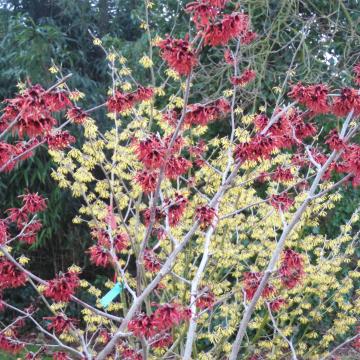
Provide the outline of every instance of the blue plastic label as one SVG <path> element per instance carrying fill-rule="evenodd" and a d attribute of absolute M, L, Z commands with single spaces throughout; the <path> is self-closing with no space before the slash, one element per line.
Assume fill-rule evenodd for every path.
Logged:
<path fill-rule="evenodd" d="M 119 283 L 116 283 L 114 287 L 106 294 L 104 296 L 100 301 L 101 305 L 105 308 L 109 306 L 112 301 L 122 292 L 123 288 L 123 284 Z"/>

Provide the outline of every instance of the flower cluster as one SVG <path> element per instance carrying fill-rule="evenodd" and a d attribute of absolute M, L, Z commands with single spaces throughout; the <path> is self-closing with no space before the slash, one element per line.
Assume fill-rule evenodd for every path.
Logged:
<path fill-rule="evenodd" d="M 217 216 L 215 209 L 207 205 L 202 205 L 204 206 L 198 206 L 195 211 L 195 215 L 196 219 L 200 222 L 201 228 L 205 229 L 213 224 L 214 221 Z"/>
<path fill-rule="evenodd" d="M 28 193 L 18 197 L 22 199 L 23 204 L 21 208 L 14 208 L 6 209 L 9 215 L 7 218 L 0 221 L 0 243 L 5 244 L 9 233 L 8 229 L 11 223 L 16 223 L 16 227 L 20 232 L 17 236 L 19 240 L 24 242 L 28 244 L 33 244 L 36 240 L 37 234 L 42 227 L 41 221 L 33 218 L 30 221 L 30 216 L 40 212 L 44 211 L 46 207 L 46 203 L 44 198 L 36 193 Z"/>
<path fill-rule="evenodd" d="M 297 84 L 293 85 L 291 90 L 288 95 L 292 98 L 297 101 L 301 104 L 306 106 L 308 109 L 317 114 L 326 113 L 329 111 L 328 96 L 328 87 L 323 84 L 316 84 L 308 86 L 304 86 L 301 82 Z"/>
<path fill-rule="evenodd" d="M 167 214 L 168 214 L 169 224 L 171 226 L 176 226 L 179 222 L 185 211 L 188 200 L 182 195 L 178 193 L 176 193 L 174 199 L 168 199 L 165 201 Z"/>
<path fill-rule="evenodd" d="M 348 115 L 352 110 L 357 117 L 360 113 L 360 95 L 358 90 L 351 88 L 342 88 L 339 95 L 334 98 L 331 110 L 333 114 L 339 117 L 343 117 Z"/>
<path fill-rule="evenodd" d="M 45 317 L 42 319 L 47 320 L 50 322 L 47 327 L 50 330 L 54 330 L 56 334 L 57 333 L 60 334 L 70 329 L 74 321 L 74 319 L 68 318 L 66 318 L 62 315 L 55 315 L 57 316 L 49 317 Z"/>
<path fill-rule="evenodd" d="M 158 176 L 158 172 L 154 172 L 154 170 L 160 171 L 158 170 L 165 165 L 165 176 L 170 179 L 175 179 L 187 172 L 192 165 L 191 162 L 182 156 L 176 154 L 181 150 L 182 144 L 181 138 L 176 139 L 171 147 L 170 146 L 169 138 L 164 140 L 159 137 L 154 135 L 151 135 L 143 140 L 137 142 L 135 150 L 139 161 L 145 166 L 146 170 L 138 172 L 135 179 L 142 187 L 147 192 L 155 190 Z"/>
<path fill-rule="evenodd" d="M 198 30 L 200 30 L 207 27 L 211 22 L 215 20 L 216 16 L 219 14 L 220 10 L 224 8 L 228 0 L 200 0 L 194 2 L 188 3 L 185 8 L 185 12 L 193 14 L 192 19 L 194 23 Z"/>
<path fill-rule="evenodd" d="M 70 360 L 70 357 L 64 352 L 57 352 L 53 353 L 53 360 Z"/>
<path fill-rule="evenodd" d="M 346 147 L 342 155 L 342 161 L 336 169 L 339 173 L 352 174 L 352 182 L 354 187 L 360 185 L 360 146 L 356 144 L 351 144 Z"/>
<path fill-rule="evenodd" d="M 141 186 L 143 192 L 146 193 L 150 193 L 154 191 L 155 191 L 157 182 L 158 180 L 158 176 L 157 172 L 153 171 L 145 170 L 140 170 L 142 171 L 138 171 L 134 178 L 137 183 Z"/>
<path fill-rule="evenodd" d="M 197 57 L 192 48 L 191 45 L 187 39 L 175 39 L 168 36 L 166 39 L 162 40 L 157 44 L 160 49 L 162 58 L 168 63 L 169 67 L 179 73 L 179 75 L 183 75 L 187 76 L 191 73 L 192 69 L 196 66 L 198 62 Z"/>
<path fill-rule="evenodd" d="M 282 298 L 278 298 L 269 302 L 269 305 L 272 312 L 277 312 L 281 309 L 287 305 L 286 300 Z"/>
<path fill-rule="evenodd" d="M 75 143 L 76 140 L 74 136 L 70 135 L 71 134 L 67 131 L 58 131 L 54 134 L 50 133 L 45 138 L 47 143 L 50 150 L 62 150 L 68 147 L 73 143 Z"/>
<path fill-rule="evenodd" d="M 74 294 L 76 289 L 79 285 L 79 281 L 78 274 L 72 271 L 67 271 L 69 272 L 59 275 L 57 275 L 56 278 L 48 281 L 45 288 L 44 293 L 45 296 L 50 298 L 57 302 L 68 302 Z"/>
<path fill-rule="evenodd" d="M 204 288 L 203 290 L 202 288 L 201 295 L 197 298 L 196 303 L 196 305 L 199 309 L 204 310 L 211 308 L 214 304 L 216 299 L 215 295 L 210 289 L 206 288 Z"/>
<path fill-rule="evenodd" d="M 4 289 L 11 288 L 16 288 L 22 286 L 26 283 L 27 279 L 26 274 L 22 271 L 14 264 L 8 260 L 0 258 L 0 292 Z"/>
<path fill-rule="evenodd" d="M 246 300 L 251 300 L 254 296 L 259 286 L 263 276 L 264 275 L 260 272 L 246 272 L 244 275 L 244 289 L 246 296 Z M 264 289 L 261 295 L 266 298 L 267 298 L 272 295 L 275 291 L 275 289 L 271 284 L 267 284 Z"/>
<path fill-rule="evenodd" d="M 143 258 L 144 264 L 145 269 L 150 272 L 153 273 L 154 273 L 158 272 L 161 268 L 161 264 L 157 256 L 153 250 L 151 249 L 145 249 Z"/>
<path fill-rule="evenodd" d="M 69 120 L 76 124 L 83 124 L 85 121 L 87 117 L 87 113 L 80 108 L 75 106 L 74 106 L 67 111 L 66 115 Z"/>
<path fill-rule="evenodd" d="M 217 46 L 220 45 L 225 45 L 231 40 L 242 35 L 244 36 L 248 31 L 249 23 L 249 19 L 247 15 L 236 12 L 230 14 L 226 14 L 218 21 L 210 25 L 205 29 L 204 34 L 204 39 L 205 45 Z"/>
<path fill-rule="evenodd" d="M 9 337 L 1 333 L 0 334 L 0 349 L 8 353 L 17 354 L 24 348 L 24 345 L 13 337 Z"/>
<path fill-rule="evenodd" d="M 283 194 L 276 195 L 272 195 L 270 199 L 270 204 L 275 208 L 280 211 L 287 211 L 293 205 L 294 201 L 294 200 L 289 197 L 286 193 L 281 193 Z"/>
<path fill-rule="evenodd" d="M 234 76 L 230 79 L 232 84 L 238 86 L 243 86 L 254 80 L 256 76 L 256 72 L 250 69 L 246 69 L 240 76 Z"/>
<path fill-rule="evenodd" d="M 178 304 L 174 303 L 160 305 L 150 316 L 144 313 L 139 314 L 128 323 L 128 330 L 133 332 L 136 337 L 146 337 L 152 345 L 150 346 L 157 348 L 161 348 L 169 346 L 172 342 L 172 338 L 169 333 L 172 328 L 189 319 L 189 311 Z"/>
<path fill-rule="evenodd" d="M 304 274 L 303 265 L 303 261 L 301 255 L 290 249 L 288 249 L 283 252 L 282 262 L 279 271 L 280 278 L 282 283 L 286 288 L 291 289 L 298 285 L 302 279 Z"/>
<path fill-rule="evenodd" d="M 3 171 L 8 172 L 12 170 L 15 166 L 18 161 L 27 159 L 33 155 L 33 149 L 41 142 L 36 138 L 32 138 L 27 141 L 19 141 L 14 144 L 10 144 L 5 142 L 0 142 L 0 172 Z"/>
<path fill-rule="evenodd" d="M 271 176 L 272 180 L 280 182 L 288 182 L 292 181 L 294 177 L 292 173 L 291 174 L 291 170 L 280 166 L 278 166 L 275 170 Z"/>
<path fill-rule="evenodd" d="M 52 116 L 52 112 L 57 112 L 63 110 L 67 107 L 71 106 L 71 103 L 64 91 L 46 91 L 39 85 L 34 85 L 13 99 L 8 99 L 4 101 L 8 104 L 4 109 L 4 113 L 1 119 L 1 129 L 5 129 L 11 122 L 17 119 L 16 123 L 14 127 L 21 138 L 25 135 L 30 137 L 41 136 L 49 132 L 52 128 L 57 123 L 56 119 Z"/>
<path fill-rule="evenodd" d="M 259 132 L 247 142 L 238 144 L 235 150 L 235 158 L 240 161 L 266 159 L 270 158 L 273 151 L 277 149 L 281 149 L 290 148 L 294 145 L 302 145 L 302 141 L 307 138 L 316 134 L 316 128 L 313 124 L 304 122 L 304 115 L 293 109 L 292 109 L 285 114 L 280 115 L 276 122 L 270 122 L 267 116 L 263 114 L 258 115 L 255 119 L 255 124 L 256 128 Z M 280 114 L 280 110 L 278 110 L 278 114 Z"/>
<path fill-rule="evenodd" d="M 317 84 L 306 86 L 304 86 L 301 82 L 292 86 L 289 96 L 301 104 L 305 106 L 311 111 L 316 114 L 319 114 L 331 112 L 338 117 L 342 117 L 348 115 L 352 110 L 356 116 L 360 114 L 360 95 L 358 90 L 352 88 L 346 87 L 340 90 L 339 96 L 332 96 L 332 103 L 329 99 L 329 91 L 327 86 L 323 84 Z"/>
<path fill-rule="evenodd" d="M 204 126 L 213 121 L 226 115 L 230 110 L 230 103 L 225 99 L 221 98 L 217 100 L 207 104 L 193 104 L 188 106 L 185 117 L 185 124 L 192 125 L 199 125 Z"/>
<path fill-rule="evenodd" d="M 111 234 L 111 239 L 109 232 L 103 229 L 95 229 L 92 233 L 93 238 L 97 239 L 97 244 L 90 247 L 88 251 L 90 255 L 90 259 L 93 264 L 104 267 L 108 266 L 111 262 L 111 257 L 110 253 L 112 246 L 116 254 L 117 253 L 120 253 L 124 250 L 129 246 L 129 241 L 127 233 L 119 233 Z"/>
<path fill-rule="evenodd" d="M 125 360 L 143 360 L 143 356 L 138 352 L 135 350 L 124 344 L 121 344 L 121 348 L 120 352 L 121 354 L 121 358 Z"/>
<path fill-rule="evenodd" d="M 110 112 L 116 112 L 120 113 L 131 109 L 135 105 L 140 102 L 149 100 L 153 97 L 154 93 L 153 88 L 147 88 L 140 86 L 137 90 L 131 93 L 123 93 L 117 90 L 114 95 L 107 100 L 107 107 Z M 74 115 L 68 114 L 69 118 L 74 119 L 74 123 L 77 119 L 81 122 L 84 115 L 77 110 L 74 113 Z"/>

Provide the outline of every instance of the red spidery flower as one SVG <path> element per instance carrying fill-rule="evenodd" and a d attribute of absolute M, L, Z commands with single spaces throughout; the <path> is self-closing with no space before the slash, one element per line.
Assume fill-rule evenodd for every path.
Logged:
<path fill-rule="evenodd" d="M 1 261 L 0 259 L 0 290 L 10 288 L 16 288 L 22 286 L 26 283 L 27 279 L 27 277 L 25 273 L 24 273 L 10 261 L 2 259 Z"/>
<path fill-rule="evenodd" d="M 110 249 L 111 245 L 109 234 L 105 229 L 97 229 L 93 231 L 92 232 L 91 234 L 96 240 L 97 238 L 98 246 L 102 247 L 104 252 L 105 252 L 106 249 Z M 129 243 L 128 235 L 125 233 L 116 233 L 113 237 L 113 246 L 116 252 L 120 253 L 122 251 L 126 248 L 128 247 Z"/>
<path fill-rule="evenodd" d="M 105 217 L 105 221 L 106 223 L 110 228 L 112 230 L 116 229 L 117 225 L 116 222 L 116 218 L 114 214 L 113 207 L 111 206 L 107 206 L 107 213 Z"/>
<path fill-rule="evenodd" d="M 257 33 L 250 31 L 246 31 L 245 33 L 241 35 L 241 44 L 246 45 L 250 44 L 251 43 L 257 38 Z"/>
<path fill-rule="evenodd" d="M 305 86 L 300 83 L 292 86 L 292 88 L 288 95 L 295 100 L 297 100 L 300 104 L 305 105 L 308 109 L 317 114 L 326 113 L 329 111 L 328 96 L 328 89 L 326 85 L 322 84 L 318 84 L 307 86 Z"/>
<path fill-rule="evenodd" d="M 144 262 L 144 266 L 146 270 L 152 273 L 155 273 L 159 271 L 161 267 L 161 264 L 157 257 L 155 253 L 152 249 L 145 249 L 144 254 L 144 258 L 143 256 Z"/>
<path fill-rule="evenodd" d="M 70 271 L 64 274 L 57 275 L 55 279 L 48 281 L 44 291 L 44 295 L 52 299 L 57 302 L 68 302 L 73 294 L 74 295 L 75 291 L 79 284 L 78 274 Z"/>
<path fill-rule="evenodd" d="M 335 129 L 334 129 L 330 131 L 325 142 L 329 147 L 332 151 L 336 150 L 338 151 L 344 149 L 346 145 L 345 143 L 340 137 L 337 130 Z"/>
<path fill-rule="evenodd" d="M 83 124 L 85 121 L 87 117 L 87 113 L 85 111 L 78 107 L 74 106 L 67 111 L 66 116 L 69 120 L 76 124 Z"/>
<path fill-rule="evenodd" d="M 33 352 L 28 352 L 25 357 L 24 360 L 41 360 L 40 356 L 39 358 L 40 354 L 38 353 L 34 354 Z"/>
<path fill-rule="evenodd" d="M 49 134 L 45 136 L 49 149 L 52 150 L 62 150 L 68 147 L 73 143 L 75 143 L 76 140 L 74 136 L 70 135 L 71 134 L 67 131 L 58 131 L 54 134 Z"/>
<path fill-rule="evenodd" d="M 294 201 L 294 200 L 289 197 L 287 197 L 289 196 L 285 193 L 277 195 L 272 195 L 270 199 L 270 204 L 275 208 L 280 211 L 286 211 L 293 205 Z"/>
<path fill-rule="evenodd" d="M 335 97 L 331 110 L 335 115 L 339 117 L 343 117 L 349 114 L 351 110 L 354 110 L 354 114 L 356 115 L 360 114 L 360 96 L 358 90 L 350 88 L 342 88 L 339 96 Z"/>
<path fill-rule="evenodd" d="M 194 125 L 198 125 L 205 126 L 210 122 L 214 121 L 230 112 L 230 103 L 225 99 L 221 98 L 207 104 L 194 104 L 188 106 L 185 118 L 185 124 Z"/>
<path fill-rule="evenodd" d="M 294 109 L 288 111 L 286 115 L 282 115 L 265 133 L 267 136 L 271 137 L 272 141 L 271 145 L 275 148 L 289 148 L 293 145 L 300 144 L 305 137 L 314 136 L 316 133 L 316 128 L 313 124 L 305 123 L 302 115 Z M 269 123 L 269 120 L 265 114 L 260 114 L 255 119 L 255 125 L 258 130 L 263 131 Z M 278 109 L 276 113 L 282 110 Z"/>
<path fill-rule="evenodd" d="M 247 15 L 235 12 L 231 14 L 227 14 L 223 16 L 222 20 L 216 23 L 209 25 L 205 31 L 204 36 L 204 41 L 205 45 L 217 46 L 220 45 L 226 45 L 230 40 L 240 36 L 242 34 L 247 32 L 249 25 L 249 20 Z"/>
<path fill-rule="evenodd" d="M 117 90 L 114 95 L 107 100 L 107 107 L 110 112 L 123 112 L 128 110 L 132 108 L 136 104 L 140 102 L 148 100 L 152 98 L 154 94 L 154 90 L 151 88 L 147 88 L 140 85 L 137 90 L 131 93 L 123 93 Z"/>
<path fill-rule="evenodd" d="M 135 103 L 136 102 L 141 102 L 149 100 L 154 96 L 154 91 L 152 88 L 148 87 L 139 86 L 137 90 L 133 93 Z"/>
<path fill-rule="evenodd" d="M 66 318 L 62 315 L 56 315 L 58 316 L 49 317 L 45 317 L 42 319 L 49 320 L 50 322 L 47 327 L 50 331 L 53 330 L 57 333 L 60 334 L 70 329 L 74 321 L 74 319 L 68 318 Z"/>
<path fill-rule="evenodd" d="M 27 213 L 31 213 L 29 214 L 40 212 L 45 210 L 46 208 L 46 203 L 44 198 L 36 193 L 29 193 L 21 196 L 23 204 L 23 210 Z"/>
<path fill-rule="evenodd" d="M 2 245 L 6 243 L 8 235 L 8 229 L 5 221 L 4 220 L 0 220 L 0 245 Z"/>
<path fill-rule="evenodd" d="M 188 3 L 185 8 L 186 13 L 194 13 L 192 18 L 195 24 L 197 29 L 201 29 L 207 27 L 210 23 L 219 13 L 220 9 L 224 8 L 228 0 L 213 1 L 211 0 L 201 0 L 189 3 Z"/>
<path fill-rule="evenodd" d="M 107 249 L 100 245 L 94 245 L 89 248 L 88 252 L 90 253 L 90 261 L 97 266 L 106 267 L 109 265 L 111 259 L 109 253 Z"/>
<path fill-rule="evenodd" d="M 157 330 L 161 331 L 165 331 L 169 330 L 173 327 L 179 325 L 184 319 L 184 314 L 182 306 L 178 304 L 175 303 L 171 304 L 165 304 L 158 307 L 152 315 L 152 325 L 157 328 Z"/>
<path fill-rule="evenodd" d="M 292 111 L 288 118 L 289 125 L 291 129 L 292 133 L 287 136 L 294 138 L 292 139 L 293 143 L 298 143 L 305 138 L 314 136 L 317 132 L 317 129 L 315 125 L 310 123 L 305 123 L 304 120 L 303 116 L 296 111 Z"/>
<path fill-rule="evenodd" d="M 179 119 L 180 114 L 178 111 L 174 110 L 169 110 L 165 112 L 162 117 L 167 123 L 173 127 L 176 127 Z"/>
<path fill-rule="evenodd" d="M 0 333 L 0 349 L 4 351 L 9 353 L 16 354 L 20 352 L 24 347 L 24 345 L 17 340 L 4 335 L 3 333 Z"/>
<path fill-rule="evenodd" d="M 137 353 L 137 351 L 127 346 L 122 345 L 120 353 L 121 353 L 121 359 L 126 360 L 143 360 L 143 358 L 141 354 Z"/>
<path fill-rule="evenodd" d="M 181 156 L 175 157 L 177 156 L 171 156 L 167 161 L 166 163 L 165 172 L 166 177 L 170 179 L 176 179 L 180 176 L 186 173 L 192 165 L 190 161 Z"/>
<path fill-rule="evenodd" d="M 145 336 L 143 337 L 149 338 L 157 334 L 157 332 L 153 325 L 152 319 L 153 321 L 153 319 L 152 315 L 149 316 L 144 313 L 140 313 L 128 322 L 128 330 L 132 332 L 135 336 L 140 337 Z"/>
<path fill-rule="evenodd" d="M 286 300 L 282 298 L 277 298 L 279 299 L 272 300 L 269 304 L 270 308 L 272 312 L 277 312 L 282 308 L 286 306 Z"/>
<path fill-rule="evenodd" d="M 290 249 L 288 249 L 283 252 L 282 261 L 279 271 L 280 278 L 282 283 L 286 288 L 291 289 L 295 287 L 300 282 L 303 277 L 304 273 L 303 266 L 303 261 L 301 255 Z"/>
<path fill-rule="evenodd" d="M 25 231 L 19 236 L 19 240 L 24 242 L 30 245 L 34 243 L 36 240 L 37 234 L 40 230 L 42 228 L 42 224 L 41 221 L 37 220 L 34 220 L 32 223 L 27 225 Z"/>
<path fill-rule="evenodd" d="M 34 155 L 34 149 L 40 142 L 38 138 L 32 138 L 27 141 L 23 141 L 17 142 L 13 148 L 14 151 L 13 156 L 13 160 L 15 162 L 11 162 L 14 166 L 16 161 L 21 161 L 29 158 Z"/>
<path fill-rule="evenodd" d="M 184 145 L 184 140 L 181 136 L 177 136 L 175 140 L 173 142 L 171 148 L 171 154 L 175 154 L 179 152 L 180 152 Z M 174 134 L 168 135 L 170 136 L 165 137 L 164 142 L 166 148 L 170 148 L 170 145 L 172 141 L 173 135 Z"/>
<path fill-rule="evenodd" d="M 234 76 L 230 79 L 232 84 L 238 86 L 243 86 L 253 81 L 256 77 L 256 72 L 250 69 L 246 69 L 240 76 Z"/>
<path fill-rule="evenodd" d="M 137 155 L 139 161 L 143 163 L 148 169 L 156 169 L 161 167 L 163 163 L 166 153 L 166 149 L 164 145 L 160 139 L 156 135 L 152 135 L 145 139 L 146 140 L 139 141 L 136 145 L 135 151 Z"/>
<path fill-rule="evenodd" d="M 278 146 L 274 138 L 261 135 L 257 135 L 249 141 L 251 142 L 241 143 L 236 146 L 234 154 L 237 161 L 243 161 L 250 160 L 254 161 L 261 158 L 265 158 L 265 159 L 269 158 L 271 153 Z"/>
<path fill-rule="evenodd" d="M 352 173 L 353 177 L 352 182 L 353 186 L 357 186 L 360 185 L 360 146 L 356 144 L 352 144 L 352 145 L 347 146 L 342 156 L 343 160 L 342 167 L 343 171 L 342 172 L 348 173 Z"/>
<path fill-rule="evenodd" d="M 206 143 L 204 140 L 200 140 L 197 144 L 188 147 L 188 152 L 189 150 L 190 155 L 197 159 L 198 158 L 199 158 L 203 155 L 206 150 Z"/>
<path fill-rule="evenodd" d="M 293 176 L 290 169 L 282 168 L 284 167 L 278 166 L 275 171 L 271 176 L 272 180 L 282 182 L 288 182 L 292 180 L 293 180 L 294 177 Z"/>
<path fill-rule="evenodd" d="M 198 206 L 195 211 L 195 215 L 196 219 L 200 222 L 202 230 L 203 229 L 204 229 L 211 225 L 212 225 L 214 220 L 217 215 L 215 209 L 207 205 L 202 205 L 204 206 Z"/>
<path fill-rule="evenodd" d="M 260 272 L 246 272 L 244 275 L 244 289 L 246 296 L 247 300 L 251 300 L 254 296 L 257 290 L 263 276 L 264 275 Z M 275 288 L 270 284 L 267 284 L 264 289 L 261 295 L 262 297 L 266 298 L 273 294 L 275 292 Z"/>
<path fill-rule="evenodd" d="M 149 193 L 155 191 L 158 179 L 158 172 L 143 170 L 138 172 L 135 176 L 135 180 L 141 187 L 143 192 L 145 193 Z"/>
<path fill-rule="evenodd" d="M 151 235 L 158 239 L 159 241 L 165 239 L 166 237 L 166 231 L 162 228 L 158 228 L 154 227 L 152 230 Z"/>
<path fill-rule="evenodd" d="M 4 142 L 0 142 L 0 169 L 4 168 L 3 170 L 7 172 L 11 171 L 14 167 L 16 163 L 12 160 L 17 154 L 17 150 L 16 146 Z"/>
<path fill-rule="evenodd" d="M 269 180 L 269 174 L 265 172 L 260 172 L 256 179 L 256 181 L 260 183 L 264 183 Z"/>
<path fill-rule="evenodd" d="M 353 69 L 355 75 L 355 79 L 354 80 L 357 85 L 360 85 L 360 62 L 356 64 Z"/>
<path fill-rule="evenodd" d="M 66 92 L 62 91 L 54 91 L 50 92 L 45 92 L 43 95 L 44 100 L 48 108 L 53 112 L 57 112 L 63 110 L 68 107 L 72 105 L 71 102 L 68 97 Z"/>
<path fill-rule="evenodd" d="M 198 61 L 196 56 L 192 49 L 190 44 L 187 39 L 175 39 L 168 36 L 167 38 L 159 42 L 158 46 L 161 50 L 161 55 L 164 60 L 168 63 L 169 67 L 176 71 L 181 75 L 188 76 L 193 68 L 197 65 Z"/>
<path fill-rule="evenodd" d="M 134 98 L 128 94 L 121 93 L 120 91 L 116 91 L 114 95 L 107 100 L 107 106 L 109 111 L 112 112 L 120 112 L 118 113 L 131 109 L 134 105 Z"/>
<path fill-rule="evenodd" d="M 165 215 L 161 208 L 156 208 L 155 211 L 155 216 L 154 218 L 155 222 L 159 222 L 166 217 L 165 216 Z M 143 215 L 144 223 L 146 227 L 150 224 L 151 211 L 150 207 L 143 212 Z"/>
<path fill-rule="evenodd" d="M 24 225 L 28 222 L 28 212 L 23 208 L 11 208 L 6 210 L 8 211 L 9 215 L 8 219 L 11 221 L 9 222 L 14 222 L 17 224 L 17 228 L 20 230 L 22 229 Z"/>
<path fill-rule="evenodd" d="M 159 336 L 161 337 L 156 337 L 150 344 L 151 347 L 155 349 L 161 349 L 169 347 L 173 342 L 173 337 L 169 334 L 163 334 Z"/>
<path fill-rule="evenodd" d="M 113 239 L 114 247 L 115 251 L 118 253 L 119 253 L 126 249 L 129 245 L 129 238 L 127 234 L 125 233 L 122 233 L 115 235 Z"/>
<path fill-rule="evenodd" d="M 235 61 L 235 60 L 231 51 L 228 47 L 224 52 L 224 59 L 226 63 L 233 66 Z"/>
<path fill-rule="evenodd" d="M 169 221 L 169 225 L 172 226 L 176 226 L 179 222 L 185 210 L 188 201 L 183 195 L 176 193 L 174 199 L 166 199 L 165 203 L 166 205 Z"/>
<path fill-rule="evenodd" d="M 57 352 L 53 353 L 53 360 L 70 360 L 71 358 L 64 352 Z"/>
<path fill-rule="evenodd" d="M 209 289 L 207 288 L 205 289 L 203 289 L 201 294 L 196 301 L 196 305 L 199 309 L 203 310 L 207 309 L 212 308 L 216 300 L 215 294 Z"/>
<path fill-rule="evenodd" d="M 52 116 L 52 112 L 56 112 L 62 110 L 71 104 L 65 93 L 61 91 L 53 91 L 47 92 L 39 85 L 34 85 L 13 99 L 6 99 L 5 101 L 8 105 L 4 108 L 4 113 L 2 117 L 2 122 L 9 124 L 18 117 L 18 120 L 13 128 L 18 132 L 20 138 L 26 134 L 30 137 L 34 137 L 48 133 L 57 122 L 55 118 Z"/>

